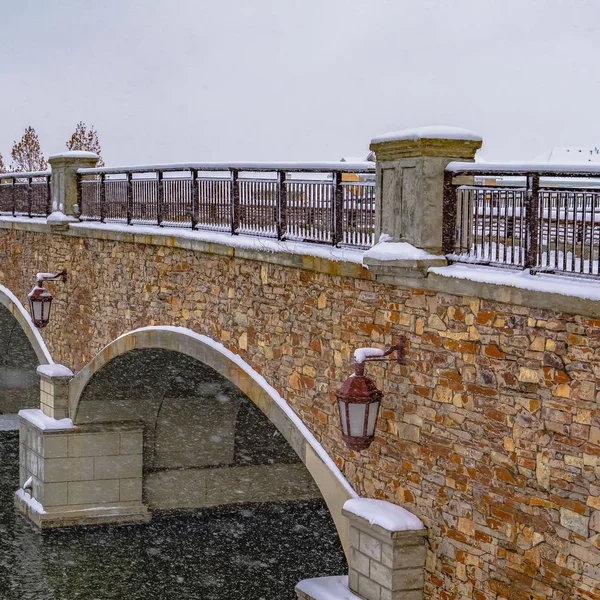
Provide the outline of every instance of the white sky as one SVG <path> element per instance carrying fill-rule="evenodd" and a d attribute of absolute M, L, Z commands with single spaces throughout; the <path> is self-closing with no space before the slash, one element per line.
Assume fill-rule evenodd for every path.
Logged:
<path fill-rule="evenodd" d="M 389 131 L 422 125 L 454 125 L 468 128 L 484 136 L 483 155 L 489 160 L 531 158 L 557 145 L 600 146 L 600 0 L 102 0 L 0 0 L 2 26 L 0 36 L 0 150 L 8 167 L 12 144 L 29 124 L 37 129 L 45 156 L 61 151 L 79 119 L 97 128 L 107 165 L 210 160 L 325 160 L 366 154 L 371 137 Z"/>

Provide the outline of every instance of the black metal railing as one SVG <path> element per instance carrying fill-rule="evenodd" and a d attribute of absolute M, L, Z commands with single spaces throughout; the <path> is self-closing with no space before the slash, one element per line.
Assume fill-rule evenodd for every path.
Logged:
<path fill-rule="evenodd" d="M 44 172 L 12 173 L 0 173 L 0 215 L 36 217 L 44 217 L 51 213 L 51 174 L 49 170 Z"/>
<path fill-rule="evenodd" d="M 452 261 L 515 267 L 545 272 L 600 276 L 600 166 L 561 165 L 553 169 L 548 165 L 479 164 L 454 162 L 449 164 L 445 174 L 443 244 L 445 254 Z"/>
<path fill-rule="evenodd" d="M 206 163 L 202 164 L 168 165 L 78 170 L 78 201 L 82 220 L 123 222 L 129 225 L 157 225 L 163 227 L 183 227 L 262 236 L 282 240 L 299 240 L 316 243 L 368 247 L 374 244 L 375 202 L 375 166 L 368 163 L 352 164 L 329 163 L 227 164 Z"/>

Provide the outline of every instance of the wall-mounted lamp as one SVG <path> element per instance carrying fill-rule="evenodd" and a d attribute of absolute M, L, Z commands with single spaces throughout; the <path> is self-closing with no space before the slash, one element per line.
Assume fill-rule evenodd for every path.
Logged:
<path fill-rule="evenodd" d="M 39 328 L 45 327 L 49 321 L 52 301 L 53 297 L 51 293 L 44 288 L 44 281 L 56 281 L 60 280 L 64 282 L 67 280 L 67 272 L 65 268 L 59 273 L 55 274 L 47 273 L 37 273 L 37 284 L 28 295 L 31 316 L 33 324 Z"/>
<path fill-rule="evenodd" d="M 400 365 L 405 363 L 406 338 L 400 338 L 397 343 L 386 351 L 374 348 L 360 348 L 355 351 L 355 373 L 350 376 L 335 393 L 338 402 L 343 440 L 350 449 L 360 451 L 368 448 L 374 439 L 375 428 L 380 405 L 383 394 L 376 386 L 373 380 L 365 376 L 365 361 L 383 361 L 396 360 Z M 396 358 L 385 358 L 397 351 Z"/>

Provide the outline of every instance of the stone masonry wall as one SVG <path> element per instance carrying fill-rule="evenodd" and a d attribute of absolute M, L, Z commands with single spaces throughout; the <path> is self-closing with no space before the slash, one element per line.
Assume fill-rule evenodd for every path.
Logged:
<path fill-rule="evenodd" d="M 42 333 L 56 361 L 78 370 L 103 346 L 121 334 L 144 325 L 182 325 L 220 341 L 239 354 L 280 391 L 322 443 L 360 495 L 393 501 L 416 513 L 430 530 L 425 591 L 427 599 L 544 600 L 600 598 L 600 417 L 597 394 L 600 372 L 600 320 L 415 289 L 401 289 L 373 281 L 366 270 L 352 278 L 175 248 L 14 231 L 0 234 L 0 281 L 24 301 L 38 271 L 69 270 L 69 282 L 56 285 L 52 322 Z M 390 344 L 399 334 L 409 339 L 408 364 L 368 367 L 385 394 L 375 441 L 367 452 L 356 454 L 342 445 L 333 392 L 351 372 L 352 352 L 357 346 Z"/>

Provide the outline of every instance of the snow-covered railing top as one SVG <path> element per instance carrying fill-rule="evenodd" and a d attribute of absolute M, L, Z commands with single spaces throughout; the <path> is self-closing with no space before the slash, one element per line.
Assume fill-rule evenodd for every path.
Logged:
<path fill-rule="evenodd" d="M 368 248 L 374 243 L 375 164 L 371 162 L 239 162 L 229 163 L 211 162 L 207 163 L 183 163 L 78 169 L 78 204 L 82 221 L 121 222 L 130 225 L 152 225 L 226 231 L 233 235 L 245 234 L 279 239 Z"/>
<path fill-rule="evenodd" d="M 444 184 L 443 217 L 443 251 L 451 261 L 529 269 L 533 272 L 542 272 L 600 277 L 600 164 L 494 163 L 450 162 L 446 169 Z"/>
<path fill-rule="evenodd" d="M 164 172 L 183 172 L 192 170 L 214 172 L 241 171 L 246 172 L 273 172 L 284 171 L 288 173 L 299 172 L 331 173 L 335 172 L 344 173 L 356 173 L 375 172 L 375 163 L 366 161 L 358 163 L 336 162 L 226 162 L 180 163 L 152 164 L 117 167 L 87 168 L 78 169 L 79 175 L 141 173 Z"/>
<path fill-rule="evenodd" d="M 590 163 L 589 165 L 575 164 L 558 164 L 517 162 L 495 163 L 480 163 L 455 161 L 448 164 L 445 171 L 456 174 L 467 175 L 495 174 L 505 176 L 525 176 L 528 174 L 535 174 L 539 176 L 550 177 L 587 177 L 600 176 L 600 164 L 596 164 Z"/>
<path fill-rule="evenodd" d="M 7 180 L 25 179 L 42 178 L 51 177 L 51 170 L 45 170 L 47 171 L 21 172 L 0 173 L 0 181 Z"/>

